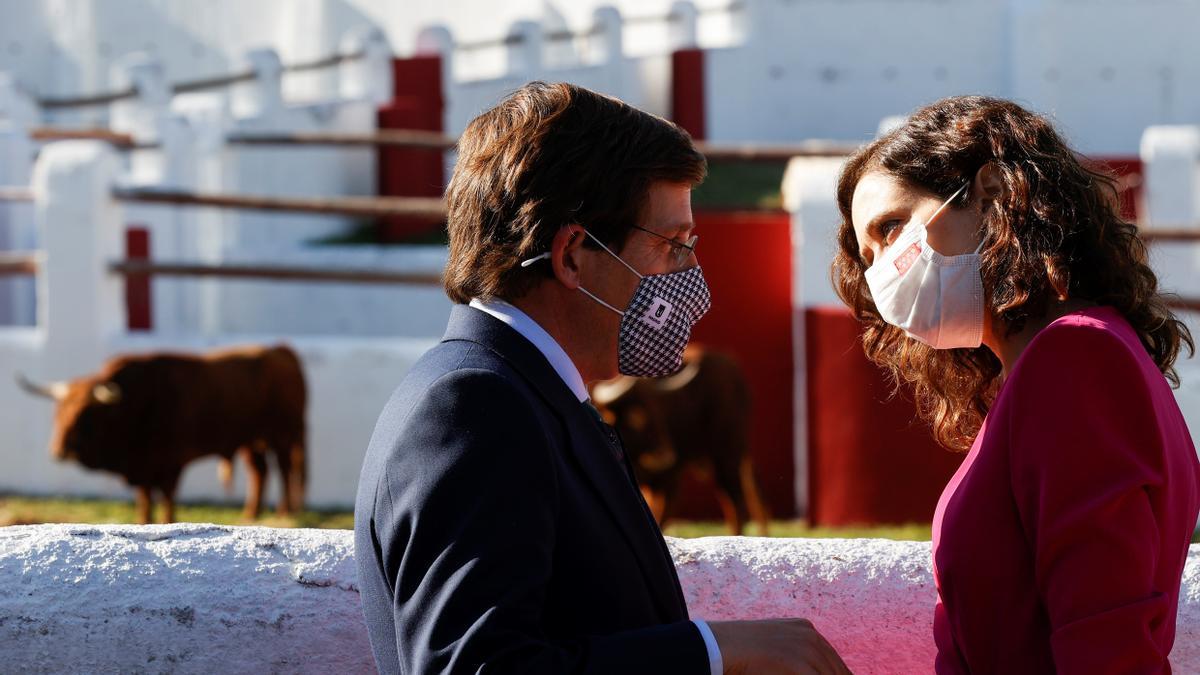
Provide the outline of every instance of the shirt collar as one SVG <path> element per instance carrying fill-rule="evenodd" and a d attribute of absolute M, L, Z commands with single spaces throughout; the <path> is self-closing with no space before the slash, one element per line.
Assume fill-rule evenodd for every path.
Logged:
<path fill-rule="evenodd" d="M 580 402 L 588 401 L 589 397 L 586 387 L 578 370 L 568 355 L 549 333 L 523 311 L 505 301 L 497 299 L 483 300 L 475 298 L 470 301 L 470 306 L 492 316 L 506 324 L 534 345 L 547 360 L 555 371 Z"/>

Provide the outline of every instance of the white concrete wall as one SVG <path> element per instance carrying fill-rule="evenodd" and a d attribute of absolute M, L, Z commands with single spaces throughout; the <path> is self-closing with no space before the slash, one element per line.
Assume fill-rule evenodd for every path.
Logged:
<path fill-rule="evenodd" d="M 712 140 L 792 141 L 816 137 L 860 142 L 871 138 L 881 117 L 904 113 L 946 95 L 976 93 L 1012 98 L 1052 116 L 1082 152 L 1105 155 L 1136 155 L 1141 131 L 1152 124 L 1200 123 L 1200 90 L 1190 84 L 1200 76 L 1200 44 L 1193 37 L 1191 28 L 1200 23 L 1200 5 L 1187 0 L 1133 3 L 1116 0 L 993 0 L 947 2 L 943 0 L 867 0 L 849 3 L 836 0 L 759 0 L 749 3 L 746 38 L 736 46 L 710 52 L 707 91 L 709 135 Z"/>
<path fill-rule="evenodd" d="M 167 671 L 184 673 L 333 672 L 373 672 L 374 666 L 361 613 L 351 531 L 288 530 L 189 524 L 147 527 L 70 525 L 0 527 L 0 636 L 8 666 L 45 672 Z M 876 540 L 723 538 L 668 539 L 691 616 L 714 621 L 805 616 L 825 635 L 856 674 L 928 673 L 933 663 L 932 615 L 935 598 L 928 543 Z M 1175 645 L 1170 658 L 1176 672 L 1200 672 L 1200 546 L 1193 546 L 1184 569 Z"/>

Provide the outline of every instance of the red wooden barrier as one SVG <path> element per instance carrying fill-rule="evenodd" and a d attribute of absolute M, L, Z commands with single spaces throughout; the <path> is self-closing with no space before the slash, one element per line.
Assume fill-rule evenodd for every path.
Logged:
<path fill-rule="evenodd" d="M 393 60 L 394 98 L 377 112 L 379 129 L 402 129 L 444 132 L 442 78 L 442 62 L 438 55 Z M 443 151 L 409 148 L 382 148 L 378 149 L 378 194 L 388 196 L 425 197 L 442 197 L 444 181 Z M 395 216 L 381 220 L 381 238 L 393 241 L 428 232 L 442 225 L 442 221 L 423 217 Z"/>
<path fill-rule="evenodd" d="M 1107 157 L 1095 158 L 1095 162 L 1118 177 L 1120 192 L 1121 215 L 1126 219 L 1135 222 L 1142 208 L 1142 187 L 1144 171 L 1142 162 L 1139 157 L 1131 156 L 1124 157 Z"/>
<path fill-rule="evenodd" d="M 151 280 L 149 276 L 144 274 L 131 274 L 125 278 L 125 295 L 127 311 L 127 328 L 131 331 L 152 331 L 152 307 Z M 150 238 L 148 229 L 143 226 L 129 226 L 126 231 L 126 258 L 130 260 L 150 260 Z"/>
<path fill-rule="evenodd" d="M 700 242 L 696 250 L 713 298 L 712 310 L 695 326 L 694 342 L 732 354 L 743 368 L 751 391 L 752 420 L 750 446 L 764 500 L 774 517 L 789 517 L 795 513 L 793 439 L 793 374 L 791 312 L 792 269 L 789 214 L 781 212 L 733 212 L 709 211 L 694 213 Z M 680 490 L 678 515 L 683 518 L 720 519 L 720 511 L 709 480 L 701 487 L 695 479 L 686 479 Z"/>
<path fill-rule="evenodd" d="M 880 369 L 865 358 L 859 339 L 861 327 L 846 309 L 816 307 L 805 312 L 808 410 L 809 522 L 825 526 L 877 523 L 930 522 L 940 493 L 965 455 L 951 453 L 936 444 L 927 424 L 916 419 L 912 398 L 902 393 L 890 399 L 891 386 Z"/>
<path fill-rule="evenodd" d="M 699 140 L 706 138 L 706 124 L 704 50 L 699 49 L 684 49 L 672 53 L 671 99 L 671 119 L 689 132 L 694 139 Z"/>

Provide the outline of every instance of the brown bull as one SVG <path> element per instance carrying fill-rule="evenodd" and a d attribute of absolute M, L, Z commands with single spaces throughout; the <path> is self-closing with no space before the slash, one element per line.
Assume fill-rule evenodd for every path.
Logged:
<path fill-rule="evenodd" d="M 250 473 L 244 516 L 254 519 L 260 512 L 267 471 L 267 453 L 273 454 L 282 477 L 283 489 L 278 508 L 280 515 L 302 507 L 306 478 L 305 383 L 299 359 L 291 349 L 282 346 L 271 348 L 255 347 L 218 351 L 206 355 L 158 354 L 114 357 L 96 374 L 50 385 L 36 385 L 18 375 L 19 384 L 31 393 L 55 399 L 57 407 L 50 451 L 55 460 L 74 460 L 88 468 L 120 474 L 135 491 L 140 522 L 151 522 L 155 490 L 164 504 L 164 522 L 174 521 L 174 494 L 184 467 L 194 459 L 214 454 L 222 459 L 221 475 L 228 488 L 234 455 L 241 453 Z"/>
<path fill-rule="evenodd" d="M 750 417 L 748 388 L 738 365 L 729 356 L 692 346 L 685 352 L 683 369 L 675 375 L 660 379 L 643 379 L 622 376 L 593 386 L 592 398 L 603 417 L 618 430 L 652 512 L 662 526 L 672 515 L 680 476 L 686 466 L 712 471 L 727 526 L 733 534 L 739 534 L 751 515 L 758 522 L 760 533 L 766 535 L 768 515 L 761 501 L 748 452 L 748 436 Z"/>

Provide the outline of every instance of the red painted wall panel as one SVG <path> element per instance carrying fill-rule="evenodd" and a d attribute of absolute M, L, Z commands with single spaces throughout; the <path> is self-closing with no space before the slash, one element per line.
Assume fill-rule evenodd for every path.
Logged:
<path fill-rule="evenodd" d="M 442 62 L 438 55 L 393 60 L 394 99 L 378 110 L 377 119 L 379 129 L 399 129 L 444 131 L 444 101 L 442 89 Z M 378 193 L 385 196 L 441 197 L 444 186 L 443 152 L 437 150 L 399 148 L 379 148 L 378 155 Z M 383 239 L 396 241 L 440 227 L 442 223 L 425 218 L 394 217 L 382 220 L 380 233 Z"/>
<path fill-rule="evenodd" d="M 793 368 L 791 326 L 791 252 L 789 215 L 782 212 L 721 212 L 703 211 L 694 213 L 700 239 L 696 251 L 713 298 L 711 311 L 695 326 L 694 342 L 732 354 L 743 368 L 751 390 L 752 420 L 750 446 L 764 500 L 774 517 L 788 517 L 795 514 L 793 442 Z M 720 511 L 710 481 L 690 480 L 681 485 L 679 516 L 685 518 L 720 518 Z"/>
<path fill-rule="evenodd" d="M 704 51 L 700 49 L 684 49 L 672 53 L 671 104 L 671 119 L 689 132 L 694 139 L 701 140 L 706 137 L 706 118 L 704 72 Z"/>
<path fill-rule="evenodd" d="M 903 392 L 894 397 L 882 370 L 865 358 L 859 338 L 861 327 L 846 309 L 816 307 L 805 312 L 806 355 L 808 368 L 809 456 L 810 523 L 827 526 L 875 523 L 930 522 L 942 489 L 965 455 L 950 452 L 937 445 L 927 424 L 917 419 L 912 397 Z"/>

